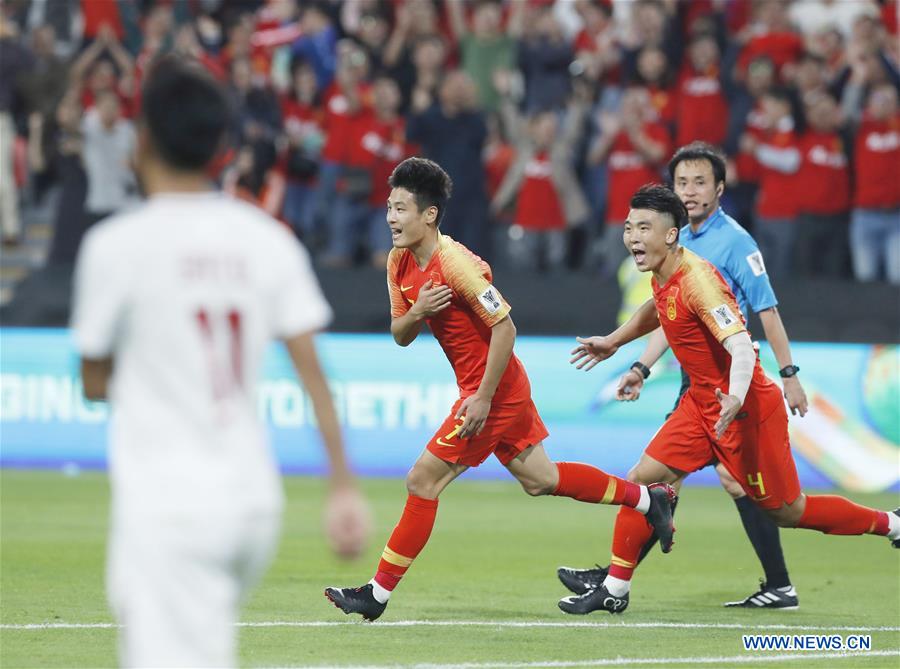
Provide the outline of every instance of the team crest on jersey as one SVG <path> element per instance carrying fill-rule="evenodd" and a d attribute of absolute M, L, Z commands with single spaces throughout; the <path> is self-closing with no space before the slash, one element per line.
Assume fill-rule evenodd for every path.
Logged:
<path fill-rule="evenodd" d="M 429 274 L 429 278 L 431 279 L 433 287 L 437 287 L 443 283 L 442 278 L 439 272 L 435 271 L 431 271 Z"/>
<path fill-rule="evenodd" d="M 677 316 L 676 303 L 676 299 L 674 295 L 669 295 L 667 299 L 666 313 L 669 320 L 675 320 Z"/>
<path fill-rule="evenodd" d="M 494 314 L 498 312 L 502 305 L 498 291 L 491 285 L 479 295 L 478 298 L 489 314 Z"/>
<path fill-rule="evenodd" d="M 724 330 L 738 322 L 736 317 L 727 304 L 723 304 L 710 310 L 713 317 L 720 328 Z"/>

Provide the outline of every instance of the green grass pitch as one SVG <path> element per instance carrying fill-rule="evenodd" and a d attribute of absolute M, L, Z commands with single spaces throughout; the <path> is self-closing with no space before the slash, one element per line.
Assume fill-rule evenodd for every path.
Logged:
<path fill-rule="evenodd" d="M 375 511 L 376 527 L 369 553 L 357 562 L 338 562 L 328 553 L 320 533 L 323 481 L 295 476 L 286 480 L 288 504 L 280 553 L 244 611 L 240 639 L 243 666 L 417 665 L 482 667 L 603 666 L 623 660 L 639 666 L 731 666 L 746 663 L 795 667 L 900 667 L 900 553 L 879 537 L 828 537 L 808 531 L 786 531 L 781 535 L 802 608 L 793 612 L 725 610 L 720 603 L 752 592 L 761 573 L 731 501 L 722 490 L 685 487 L 677 516 L 676 546 L 670 555 L 652 554 L 637 573 L 629 610 L 620 616 L 565 617 L 555 605 L 564 592 L 554 573 L 558 564 L 588 565 L 608 558 L 615 509 L 553 498 L 530 499 L 512 482 L 457 481 L 443 494 L 433 538 L 397 590 L 383 618 L 372 625 L 351 621 L 322 597 L 324 585 L 358 585 L 367 581 L 406 496 L 402 480 L 364 480 Z M 2 517 L 0 665 L 4 667 L 102 667 L 116 664 L 114 628 L 26 629 L 17 626 L 40 623 L 111 623 L 102 584 L 108 505 L 106 476 L 94 473 L 68 477 L 55 472 L 2 471 Z M 845 627 L 871 628 L 873 655 L 836 658 L 805 654 L 743 651 L 740 635 L 759 632 L 849 634 Z M 881 508 L 898 506 L 897 495 L 854 495 L 856 501 Z"/>

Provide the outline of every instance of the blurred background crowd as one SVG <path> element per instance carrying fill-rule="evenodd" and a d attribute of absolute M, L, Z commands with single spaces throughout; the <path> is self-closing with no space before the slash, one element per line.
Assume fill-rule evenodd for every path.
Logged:
<path fill-rule="evenodd" d="M 828 277 L 900 283 L 900 47 L 897 0 L 315 0 L 3 0 L 0 4 L 0 216 L 6 257 L 30 242 L 24 234 L 31 219 L 47 221 L 41 263 L 70 266 L 87 227 L 135 201 L 139 189 L 130 167 L 142 78 L 155 55 L 172 51 L 198 60 L 228 87 L 236 113 L 230 140 L 212 172 L 227 191 L 258 204 L 296 231 L 321 267 L 383 266 L 391 241 L 385 221 L 386 180 L 396 162 L 414 154 L 439 161 L 454 180 L 454 195 L 441 228 L 493 263 L 544 272 L 576 271 L 615 275 L 626 255 L 620 233 L 633 190 L 647 182 L 667 180 L 666 163 L 676 147 L 698 139 L 719 146 L 729 159 L 725 209 L 757 238 L 773 278 Z"/>

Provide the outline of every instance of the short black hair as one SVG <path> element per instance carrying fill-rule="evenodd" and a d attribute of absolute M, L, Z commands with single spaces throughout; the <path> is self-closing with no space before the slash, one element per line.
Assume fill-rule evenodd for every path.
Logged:
<path fill-rule="evenodd" d="M 668 172 L 673 183 L 676 169 L 681 162 L 708 161 L 711 165 L 715 183 L 724 183 L 726 179 L 726 164 L 725 159 L 721 152 L 712 145 L 701 141 L 696 141 L 679 148 L 672 157 L 668 165 Z"/>
<path fill-rule="evenodd" d="M 436 224 L 439 228 L 452 192 L 453 185 L 450 176 L 435 162 L 421 157 L 413 157 L 405 160 L 396 166 L 388 180 L 389 185 L 393 188 L 402 188 L 410 192 L 414 197 L 419 210 L 423 211 L 429 207 L 434 206 L 438 209 Z"/>
<path fill-rule="evenodd" d="M 166 54 L 152 64 L 142 90 L 141 120 L 148 129 L 155 149 L 163 160 L 172 167 L 185 170 L 202 170 L 211 162 L 220 148 L 230 120 L 230 105 L 223 89 L 198 61 Z"/>
<path fill-rule="evenodd" d="M 684 204 L 670 187 L 658 184 L 645 184 L 631 197 L 630 204 L 631 209 L 644 209 L 668 215 L 672 218 L 674 227 L 679 229 L 688 223 L 689 219 L 688 213 Z"/>

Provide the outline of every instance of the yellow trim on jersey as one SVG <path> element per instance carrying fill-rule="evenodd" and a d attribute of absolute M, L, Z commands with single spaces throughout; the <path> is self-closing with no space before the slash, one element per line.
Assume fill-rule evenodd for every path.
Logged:
<path fill-rule="evenodd" d="M 617 488 L 617 483 L 614 478 L 610 478 L 605 492 L 600 502 L 602 504 L 608 504 L 614 499 Z"/>
<path fill-rule="evenodd" d="M 414 559 L 402 555 L 394 551 L 386 546 L 382 555 L 382 559 L 398 567 L 408 568 L 412 563 Z"/>
<path fill-rule="evenodd" d="M 509 313 L 511 308 L 496 288 L 492 289 L 501 305 L 492 313 L 486 308 L 480 297 L 491 287 L 492 275 L 489 265 L 465 247 L 446 235 L 440 234 L 438 241 L 438 253 L 440 253 L 441 265 L 449 286 L 464 297 L 471 308 L 484 323 L 491 327 L 503 320 Z"/>
<path fill-rule="evenodd" d="M 615 555 L 612 555 L 610 561 L 611 564 L 625 568 L 633 569 L 636 568 L 637 564 L 636 562 L 632 562 L 622 559 Z"/>
<path fill-rule="evenodd" d="M 683 249 L 684 278 L 681 284 L 684 296 L 683 300 L 694 313 L 698 316 L 720 343 L 732 335 L 746 330 L 736 300 L 724 289 L 714 268 L 696 254 L 687 249 Z M 723 329 L 711 314 L 712 310 L 723 305 L 727 306 L 735 318 L 735 322 Z"/>

